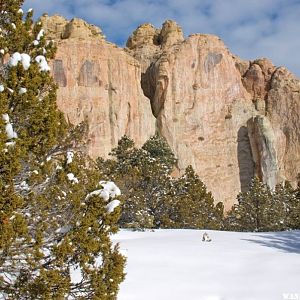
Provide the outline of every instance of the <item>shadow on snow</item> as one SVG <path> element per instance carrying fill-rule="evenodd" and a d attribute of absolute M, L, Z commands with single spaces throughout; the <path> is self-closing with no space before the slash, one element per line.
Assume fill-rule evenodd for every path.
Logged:
<path fill-rule="evenodd" d="M 281 250 L 283 252 L 293 253 L 300 254 L 300 231 L 293 231 L 289 232 L 273 232 L 260 234 L 256 234 L 255 237 L 260 239 L 243 239 L 243 240 L 251 242 L 258 244 L 262 246 L 274 248 Z"/>

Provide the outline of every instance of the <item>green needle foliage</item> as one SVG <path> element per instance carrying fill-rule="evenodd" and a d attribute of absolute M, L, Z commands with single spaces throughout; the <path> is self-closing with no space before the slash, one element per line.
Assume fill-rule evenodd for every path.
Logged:
<path fill-rule="evenodd" d="M 126 136 L 122 137 L 117 146 L 111 153 L 114 159 L 108 160 L 98 159 L 98 167 L 103 170 L 108 178 L 114 178 L 115 182 L 121 187 L 123 194 L 123 200 L 122 215 L 120 221 L 120 225 L 124 227 L 132 227 L 137 229 L 150 228 L 208 228 L 217 229 L 221 228 L 223 219 L 223 207 L 221 203 L 215 207 L 213 198 L 192 168 L 188 167 L 184 175 L 177 179 L 172 177 L 171 174 L 177 162 L 175 157 L 167 143 L 162 137 L 155 135 L 148 140 L 140 149 L 136 148 L 133 141 Z"/>
<path fill-rule="evenodd" d="M 0 71 L 0 261 L 0 299 L 92 299 L 109 300 L 117 298 L 118 286 L 124 278 L 124 257 L 119 253 L 118 245 L 113 245 L 109 236 L 118 230 L 117 224 L 120 214 L 120 208 L 112 204 L 119 203 L 115 198 L 115 194 L 101 181 L 101 174 L 95 167 L 94 163 L 80 152 L 80 142 L 84 136 L 86 125 L 82 124 L 75 128 L 67 126 L 62 113 L 56 107 L 56 86 L 48 70 L 47 59 L 53 58 L 55 51 L 54 45 L 46 40 L 40 23 L 33 23 L 31 10 L 25 16 L 21 9 L 23 1 L 0 1 L 0 54 L 1 58 Z"/>
<path fill-rule="evenodd" d="M 262 183 L 258 178 L 254 178 L 251 183 L 249 191 L 238 194 L 238 204 L 234 205 L 232 209 L 229 213 L 226 219 L 226 228 L 230 230 L 245 231 L 278 231 L 290 229 L 300 229 L 300 224 L 299 220 L 300 212 L 300 203 L 298 195 L 298 189 L 294 190 L 291 185 L 287 182 L 277 185 L 274 191 L 271 191 L 267 185 Z"/>
<path fill-rule="evenodd" d="M 206 187 L 190 165 L 186 169 L 184 174 L 179 178 L 174 180 L 173 187 L 174 200 L 171 209 L 171 213 L 168 219 L 174 224 L 173 226 L 181 228 L 199 228 L 220 229 L 222 225 L 223 211 L 223 205 L 219 202 L 215 208 L 213 197 L 211 193 L 207 191 Z"/>

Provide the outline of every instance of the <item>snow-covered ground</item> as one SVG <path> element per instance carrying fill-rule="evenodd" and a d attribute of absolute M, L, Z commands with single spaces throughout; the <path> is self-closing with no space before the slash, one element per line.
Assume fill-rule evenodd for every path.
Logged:
<path fill-rule="evenodd" d="M 213 242 L 202 242 L 202 235 L 205 231 L 197 230 L 160 230 L 141 232 L 134 232 L 126 230 L 122 230 L 112 238 L 115 242 L 119 242 L 123 254 L 127 256 L 126 279 L 121 285 L 118 300 L 285 300 L 300 299 L 300 231 L 272 233 L 243 233 L 212 231 L 207 231 Z"/>

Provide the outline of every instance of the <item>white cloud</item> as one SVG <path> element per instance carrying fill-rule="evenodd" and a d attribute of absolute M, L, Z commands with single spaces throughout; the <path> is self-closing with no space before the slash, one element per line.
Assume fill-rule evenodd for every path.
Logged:
<path fill-rule="evenodd" d="M 33 0 L 26 0 L 24 6 L 25 10 L 32 6 L 38 16 L 47 11 L 50 15 L 58 12 L 68 18 L 79 17 L 99 26 L 104 32 L 108 40 L 124 45 L 128 37 L 137 26 L 148 21 L 158 27 L 167 19 L 174 19 L 182 26 L 186 35 L 193 33 L 210 33 L 218 35 L 222 38 L 232 52 L 246 59 L 254 59 L 258 57 L 269 57 L 277 65 L 284 65 L 300 77 L 300 62 L 298 52 L 300 45 L 300 2 L 296 0 L 253 0 L 249 1 L 233 0 L 103 0 L 53 0 L 49 1 Z"/>

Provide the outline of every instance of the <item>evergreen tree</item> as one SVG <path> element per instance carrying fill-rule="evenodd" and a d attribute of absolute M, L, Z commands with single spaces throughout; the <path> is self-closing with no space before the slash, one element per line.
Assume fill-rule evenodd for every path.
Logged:
<path fill-rule="evenodd" d="M 242 231 L 261 231 L 270 230 L 271 225 L 270 221 L 272 212 L 274 212 L 274 208 L 270 209 L 270 203 L 272 203 L 272 194 L 268 186 L 264 184 L 256 177 L 251 182 L 249 191 L 240 193 L 238 196 L 238 205 L 234 205 L 232 209 L 229 213 L 227 219 L 227 226 L 231 229 Z"/>
<path fill-rule="evenodd" d="M 129 138 L 125 136 L 120 140 L 117 147 L 111 153 L 114 159 L 105 161 L 102 159 L 97 160 L 100 170 L 105 170 L 107 176 L 113 178 L 121 188 L 123 193 L 123 198 L 122 215 L 120 221 L 120 225 L 124 227 L 145 228 L 205 228 L 218 229 L 222 228 L 224 206 L 220 203 L 215 207 L 213 198 L 192 168 L 188 167 L 185 174 L 181 177 L 177 179 L 172 178 L 170 175 L 177 161 L 166 141 L 161 137 L 155 135 L 145 142 L 141 149 L 136 148 L 133 141 Z"/>
<path fill-rule="evenodd" d="M 219 203 L 216 209 L 214 205 L 214 200 L 211 193 L 206 191 L 206 187 L 195 172 L 191 166 L 188 166 L 184 175 L 174 181 L 173 185 L 174 193 L 174 200 L 169 211 L 169 218 L 165 218 L 165 220 L 169 219 L 173 225 L 172 227 L 183 228 L 204 228 L 221 229 L 221 224 L 220 215 L 223 215 L 223 206 Z M 169 227 L 170 223 L 165 224 Z"/>
<path fill-rule="evenodd" d="M 300 224 L 300 203 L 298 198 L 297 200 L 297 190 L 294 190 L 289 182 L 282 183 L 276 186 L 275 191 L 270 191 L 267 185 L 260 182 L 258 178 L 254 178 L 248 192 L 240 193 L 238 196 L 239 203 L 233 206 L 233 207 L 227 216 L 225 222 L 225 227 L 230 230 L 249 231 L 278 231 L 290 229 L 298 229 Z"/>
<path fill-rule="evenodd" d="M 123 279 L 124 258 L 118 251 L 118 246 L 113 246 L 108 235 L 117 231 L 116 225 L 120 212 L 118 196 L 120 190 L 111 182 L 102 182 L 98 171 L 93 167 L 93 163 L 78 151 L 74 139 L 82 135 L 85 126 L 79 126 L 75 129 L 68 129 L 62 114 L 56 108 L 56 87 L 49 73 L 48 59 L 53 57 L 55 50 L 51 42 L 47 42 L 40 23 L 32 24 L 32 10 L 24 16 L 21 8 L 23 1 L 1 1 L 0 14 L 0 52 L 2 56 L 2 64 L 0 70 L 0 256 L 0 296 L 4 299 L 116 299 L 119 284 Z"/>
<path fill-rule="evenodd" d="M 296 199 L 294 191 L 290 183 L 286 182 L 276 186 L 276 188 L 273 194 L 273 204 L 270 208 L 270 212 L 271 220 L 269 220 L 270 226 L 274 230 L 278 231 L 279 230 L 283 230 L 292 228 L 295 226 L 294 222 L 294 218 L 293 214 L 297 205 L 296 203 Z"/>
<path fill-rule="evenodd" d="M 220 230 L 224 229 L 224 221 L 225 223 L 224 216 L 224 205 L 222 202 L 218 202 L 215 207 L 214 211 L 214 215 L 213 219 L 210 223 L 210 227 L 211 229 Z"/>
<path fill-rule="evenodd" d="M 174 167 L 177 162 L 177 160 L 175 156 L 167 143 L 167 141 L 162 137 L 157 134 L 153 135 L 155 136 L 150 137 L 150 139 L 146 141 L 144 145 L 142 147 L 145 151 L 149 153 L 150 157 L 157 160 L 160 164 L 166 167 L 168 172 L 172 171 Z"/>
<path fill-rule="evenodd" d="M 293 229 L 300 229 L 300 173 L 298 176 L 298 184 L 296 189 L 291 192 L 291 188 L 292 189 L 290 185 L 287 186 L 288 192 L 287 191 L 288 196 L 289 204 L 287 223 L 288 228 Z"/>
<path fill-rule="evenodd" d="M 298 178 L 297 176 L 298 181 L 298 184 L 296 190 L 294 191 L 295 199 L 295 203 L 294 207 L 295 207 L 293 214 L 291 217 L 291 218 L 293 221 L 293 228 L 298 229 L 300 229 L 300 173 L 298 173 Z"/>
<path fill-rule="evenodd" d="M 118 143 L 118 146 L 112 150 L 111 154 L 115 160 L 110 160 L 104 161 L 98 158 L 98 164 L 99 168 L 106 171 L 106 175 L 112 177 L 122 189 L 124 200 L 120 222 L 121 226 L 140 228 L 151 228 L 159 226 L 160 211 L 162 210 L 162 206 L 165 202 L 166 189 L 168 191 L 171 179 L 169 174 L 173 168 L 176 161 L 168 145 L 162 138 L 155 136 L 148 140 L 141 149 L 136 148 L 133 141 L 125 135 Z"/>

